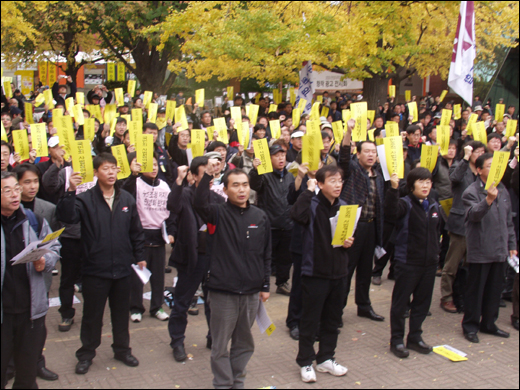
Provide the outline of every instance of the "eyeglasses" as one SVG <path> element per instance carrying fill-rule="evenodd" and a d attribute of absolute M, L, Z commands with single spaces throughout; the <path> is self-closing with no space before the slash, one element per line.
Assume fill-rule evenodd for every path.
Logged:
<path fill-rule="evenodd" d="M 334 186 L 334 185 L 338 184 L 342 185 L 344 184 L 344 180 L 332 180 L 328 181 L 328 184 L 330 184 Z"/>
<path fill-rule="evenodd" d="M 8 187 L 4 187 L 2 190 L 2 193 L 6 196 L 18 195 L 19 195 L 23 192 L 23 188 L 20 186 L 19 186 L 12 188 Z"/>

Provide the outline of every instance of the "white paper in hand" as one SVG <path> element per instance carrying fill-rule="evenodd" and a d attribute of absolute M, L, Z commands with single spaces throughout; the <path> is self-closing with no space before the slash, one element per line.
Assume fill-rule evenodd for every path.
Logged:
<path fill-rule="evenodd" d="M 143 284 L 145 284 L 149 281 L 151 274 L 151 272 L 145 267 L 141 270 L 139 266 L 135 264 L 132 264 L 132 267 L 141 280 Z"/>
<path fill-rule="evenodd" d="M 514 269 L 516 273 L 519 273 L 519 257 L 517 256 L 511 256 L 513 257 L 508 257 L 508 262 L 510 266 Z"/>
<path fill-rule="evenodd" d="M 385 146 L 384 145 L 381 145 L 377 146 L 377 152 L 379 159 L 381 167 L 384 177 L 385 181 L 389 181 L 390 180 L 390 176 L 387 165 L 386 158 Z"/>
<path fill-rule="evenodd" d="M 261 333 L 266 333 L 269 337 L 271 334 L 276 328 L 275 326 L 269 317 L 267 313 L 264 305 L 262 301 L 260 301 L 256 317 L 256 321 Z"/>

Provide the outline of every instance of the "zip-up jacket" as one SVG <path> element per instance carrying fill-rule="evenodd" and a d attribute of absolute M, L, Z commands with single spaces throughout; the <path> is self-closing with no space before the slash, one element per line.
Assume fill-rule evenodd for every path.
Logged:
<path fill-rule="evenodd" d="M 77 223 L 81 221 L 81 236 L 85 255 L 82 270 L 84 275 L 89 275 L 107 279 L 120 279 L 128 276 L 132 273 L 131 264 L 145 260 L 144 245 L 144 235 L 137 209 L 135 199 L 126 191 L 115 188 L 115 196 L 111 212 L 98 183 L 94 187 L 78 195 L 74 192 L 67 191 L 57 204 L 57 216 L 59 220 L 68 223 Z"/>
<path fill-rule="evenodd" d="M 448 231 L 460 235 L 465 235 L 465 223 L 464 225 L 465 211 L 462 196 L 464 192 L 477 178 L 477 177 L 472 171 L 470 167 L 470 163 L 464 159 L 463 159 L 458 162 L 453 164 L 450 169 L 450 178 L 452 185 L 453 199 L 453 203 L 445 228 Z"/>
<path fill-rule="evenodd" d="M 385 213 L 385 220 L 392 221 L 396 221 L 394 242 L 395 246 L 394 258 L 398 261 L 411 265 L 422 266 L 437 265 L 439 259 L 440 247 L 439 243 L 440 235 L 440 219 L 441 217 L 438 203 L 434 201 L 430 195 L 427 200 L 428 202 L 427 212 L 424 208 L 424 203 L 421 203 L 412 193 L 399 199 L 399 190 L 391 188 L 387 192 L 384 205 Z"/>
<path fill-rule="evenodd" d="M 210 265 L 206 280 L 207 289 L 217 291 L 238 294 L 253 294 L 259 292 L 269 292 L 271 267 L 271 227 L 266 213 L 257 207 L 248 204 L 246 208 L 241 208 L 228 202 L 221 204 L 209 204 L 210 181 L 214 178 L 206 173 L 195 191 L 194 208 L 205 223 L 215 225 L 215 230 L 210 259 Z"/>

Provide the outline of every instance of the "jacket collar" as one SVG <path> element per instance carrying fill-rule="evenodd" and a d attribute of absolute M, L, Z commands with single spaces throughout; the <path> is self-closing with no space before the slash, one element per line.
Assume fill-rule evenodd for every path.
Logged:
<path fill-rule="evenodd" d="M 339 203 L 339 198 L 336 198 L 332 204 L 331 204 L 329 199 L 324 195 L 322 191 L 319 191 L 319 192 L 317 195 L 318 200 L 324 205 L 329 208 L 332 208 L 338 205 Z"/>
<path fill-rule="evenodd" d="M 233 210 L 241 213 L 245 211 L 249 210 L 250 206 L 249 200 L 248 202 L 247 200 L 247 204 L 246 208 L 244 208 L 237 206 L 228 201 L 226 203 L 228 204 L 228 208 L 229 207 Z"/>
<path fill-rule="evenodd" d="M 99 180 L 94 187 L 93 189 L 94 191 L 97 195 L 99 197 L 104 201 L 105 201 L 104 197 L 99 185 Z M 114 199 L 114 203 L 118 200 L 121 192 L 117 185 L 114 185 L 115 196 Z"/>

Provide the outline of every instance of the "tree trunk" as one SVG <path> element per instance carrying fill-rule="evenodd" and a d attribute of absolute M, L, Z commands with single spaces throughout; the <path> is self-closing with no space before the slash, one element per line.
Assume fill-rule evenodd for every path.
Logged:
<path fill-rule="evenodd" d="M 389 77 L 384 77 L 377 75 L 372 78 L 364 80 L 363 94 L 364 100 L 368 102 L 368 110 L 377 110 L 378 105 L 383 105 L 387 98 L 388 92 L 388 85 Z"/>

